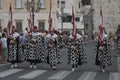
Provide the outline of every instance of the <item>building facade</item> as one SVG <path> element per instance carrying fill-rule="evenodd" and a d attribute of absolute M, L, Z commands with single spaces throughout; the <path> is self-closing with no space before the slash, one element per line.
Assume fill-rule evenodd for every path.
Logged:
<path fill-rule="evenodd" d="M 27 0 L 5 0 L 0 0 L 0 24 L 3 28 L 7 27 L 7 25 L 9 18 L 9 7 L 11 2 L 12 10 L 13 20 L 13 24 L 16 28 L 18 32 L 20 32 L 24 30 L 25 30 L 25 29 L 28 25 L 28 20 L 27 22 L 28 17 L 28 13 L 25 7 L 25 4 Z M 41 6 L 40 11 L 36 13 L 35 11 L 34 16 L 34 25 L 37 26 L 39 27 L 37 28 L 41 31 L 46 30 L 48 30 L 49 24 L 48 25 L 49 13 L 49 6 L 50 0 L 40 0 L 41 4 Z M 52 0 L 52 13 L 53 23 L 54 21 L 53 26 L 54 28 L 56 25 L 56 0 Z M 36 4 L 38 0 L 34 0 L 35 2 Z M 32 1 L 30 0 L 28 0 L 28 1 Z"/>
<path fill-rule="evenodd" d="M 74 6 L 75 10 L 75 15 L 76 25 L 78 29 L 78 30 L 82 31 L 83 34 L 84 32 L 85 23 L 88 24 L 85 22 L 84 21 L 84 15 L 87 15 L 89 13 L 90 9 L 91 8 L 89 2 L 90 4 L 90 0 L 52 0 L 51 1 L 52 1 L 52 12 L 51 10 L 52 14 L 53 24 L 53 28 L 60 31 L 61 33 L 62 31 L 71 32 L 72 30 L 72 23 L 71 25 L 72 19 L 72 5 Z M 28 13 L 25 7 L 25 4 L 27 0 L 5 0 L 0 0 L 0 25 L 4 28 L 6 28 L 9 20 L 9 7 L 11 2 L 12 10 L 13 20 L 13 24 L 16 28 L 18 32 L 22 32 L 28 25 L 28 20 L 27 22 L 28 17 Z M 50 0 L 43 0 L 39 0 L 41 3 L 41 7 L 39 12 L 35 12 L 34 15 L 35 15 L 34 18 L 34 25 L 37 26 L 40 31 L 48 30 L 49 26 L 48 22 L 49 16 L 50 2 Z M 33 0 L 35 1 L 36 4 L 38 0 Z M 28 0 L 28 1 L 32 1 L 30 0 Z M 90 24 L 89 26 L 91 27 Z M 89 23 L 91 22 L 87 22 Z"/>
<path fill-rule="evenodd" d="M 120 0 L 92 0 L 93 4 L 92 2 L 93 6 L 93 12 L 94 18 L 93 16 L 94 22 L 93 20 L 94 28 L 94 32 L 98 32 L 98 28 L 100 17 L 100 5 L 102 10 L 103 16 L 103 24 L 106 30 L 107 34 L 111 33 L 110 32 L 114 34 L 115 33 L 118 26 L 119 23 L 120 25 L 120 17 L 119 19 L 120 15 Z"/>
<path fill-rule="evenodd" d="M 65 32 L 71 32 L 72 30 L 72 6 L 74 6 L 75 15 L 75 19 L 76 25 L 79 31 L 80 29 L 84 34 L 84 26 L 83 17 L 83 13 L 81 13 L 82 3 L 82 1 L 80 0 L 57 0 L 57 13 L 60 15 L 56 18 L 58 19 L 57 22 L 58 26 L 57 24 L 58 30 L 62 32 L 62 31 Z M 64 17 L 59 17 L 62 16 Z"/>

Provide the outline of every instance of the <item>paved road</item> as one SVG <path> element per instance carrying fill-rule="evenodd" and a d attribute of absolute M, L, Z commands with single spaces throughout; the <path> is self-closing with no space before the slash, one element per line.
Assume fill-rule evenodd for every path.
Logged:
<path fill-rule="evenodd" d="M 10 64 L 2 65 L 1 63 L 0 68 L 0 80 L 120 80 L 120 74 L 119 70 L 120 70 L 118 66 L 120 66 L 117 62 L 118 62 L 117 58 L 115 57 L 114 56 L 115 51 L 113 49 L 112 52 L 112 66 L 107 68 L 105 73 L 102 73 L 99 68 L 99 67 L 94 65 L 95 58 L 94 47 L 94 43 L 90 42 L 89 44 L 85 45 L 85 51 L 87 55 L 87 59 L 88 63 L 84 65 L 79 67 L 78 71 L 72 72 L 71 69 L 71 65 L 70 67 L 67 63 L 67 49 L 63 49 L 61 52 L 62 56 L 62 62 L 63 60 L 62 64 L 61 64 L 57 66 L 57 70 L 54 71 L 49 69 L 51 68 L 46 64 L 38 64 L 38 68 L 36 69 L 28 69 L 29 63 L 25 62 L 18 65 L 18 68 L 11 69 L 10 66 Z"/>

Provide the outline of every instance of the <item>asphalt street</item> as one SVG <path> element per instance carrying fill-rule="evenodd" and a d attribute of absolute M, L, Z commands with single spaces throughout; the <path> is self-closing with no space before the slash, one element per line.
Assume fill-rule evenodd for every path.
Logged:
<path fill-rule="evenodd" d="M 92 42 L 88 42 L 90 43 L 84 45 L 86 56 L 87 54 L 87 64 L 80 66 L 77 71 L 73 72 L 71 70 L 71 66 L 67 64 L 67 49 L 65 48 L 61 50 L 62 58 L 62 64 L 57 65 L 57 70 L 54 70 L 56 71 L 50 69 L 49 65 L 40 63 L 40 64 L 37 65 L 37 69 L 29 69 L 28 66 L 29 68 L 29 63 L 27 62 L 22 63 L 18 64 L 18 68 L 10 68 L 10 64 L 0 64 L 0 80 L 120 80 L 120 63 L 119 65 L 120 58 L 119 60 L 116 56 L 115 58 L 114 55 L 116 52 L 116 50 L 111 50 L 112 58 L 112 66 L 111 66 L 107 68 L 105 73 L 102 73 L 99 67 L 97 66 L 95 66 L 95 56 L 94 49 L 95 45 L 94 47 L 94 42 L 90 41 Z"/>

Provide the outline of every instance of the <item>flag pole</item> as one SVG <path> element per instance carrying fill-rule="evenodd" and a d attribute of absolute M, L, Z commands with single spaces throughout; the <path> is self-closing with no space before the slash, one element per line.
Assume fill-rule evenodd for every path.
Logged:
<path fill-rule="evenodd" d="M 51 35 L 52 29 L 52 19 L 51 14 L 52 4 L 51 0 L 50 0 L 50 4 L 49 17 L 49 21 L 48 19 L 49 27 L 49 32 Z"/>
<path fill-rule="evenodd" d="M 10 2 L 10 6 L 11 16 L 11 22 L 13 22 L 12 17 L 12 9 L 11 4 Z M 13 27 L 13 24 L 12 25 Z"/>
<path fill-rule="evenodd" d="M 72 35 L 74 37 L 74 41 L 76 37 L 76 29 L 75 20 L 74 7 L 72 5 L 72 22 L 73 26 Z"/>
<path fill-rule="evenodd" d="M 102 10 L 100 5 L 100 23 L 98 27 L 99 35 L 98 34 L 99 39 L 98 37 L 99 41 L 103 41 L 105 29 L 103 25 L 103 15 Z"/>
<path fill-rule="evenodd" d="M 12 11 L 11 4 L 10 2 L 9 11 L 9 20 L 7 26 L 7 36 L 8 38 L 11 34 L 13 37 L 13 30 L 12 17 Z"/>

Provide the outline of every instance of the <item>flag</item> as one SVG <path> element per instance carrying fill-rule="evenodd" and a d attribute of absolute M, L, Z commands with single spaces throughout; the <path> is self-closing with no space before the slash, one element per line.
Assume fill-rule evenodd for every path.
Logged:
<path fill-rule="evenodd" d="M 12 18 L 12 10 L 11 5 L 10 3 L 9 12 L 9 20 L 7 26 L 7 36 L 13 35 L 13 31 Z"/>
<path fill-rule="evenodd" d="M 52 24 L 52 19 L 51 14 L 52 4 L 51 0 L 50 1 L 50 5 L 49 18 L 48 22 L 49 24 L 49 32 L 51 33 L 53 31 Z"/>
<path fill-rule="evenodd" d="M 98 37 L 99 41 L 103 41 L 104 37 L 105 29 L 103 25 L 103 16 L 101 8 L 100 9 L 100 23 L 98 27 L 99 32 Z"/>
<path fill-rule="evenodd" d="M 75 16 L 74 11 L 74 7 L 72 5 L 72 26 L 73 24 L 72 34 L 75 40 L 76 36 L 77 32 L 76 33 L 77 29 L 77 26 L 75 24 Z"/>
<path fill-rule="evenodd" d="M 29 8 L 28 12 L 28 16 L 27 21 L 28 19 L 28 24 L 27 29 L 28 35 L 32 35 L 32 21 L 31 10 Z"/>

